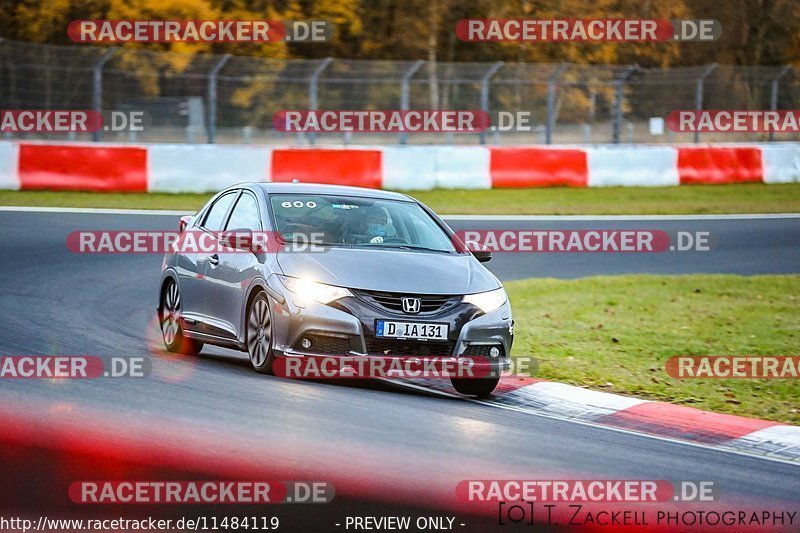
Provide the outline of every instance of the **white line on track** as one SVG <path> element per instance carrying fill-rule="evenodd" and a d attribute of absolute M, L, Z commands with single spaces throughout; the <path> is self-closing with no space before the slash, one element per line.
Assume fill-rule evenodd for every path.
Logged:
<path fill-rule="evenodd" d="M 583 221 L 650 220 L 718 220 L 741 219 L 745 220 L 752 219 L 800 219 L 800 213 L 767 213 L 765 214 L 701 214 L 669 215 L 443 215 L 444 220 L 480 220 L 503 221 Z"/>
<path fill-rule="evenodd" d="M 174 216 L 191 215 L 195 213 L 191 211 L 171 210 L 122 209 L 108 208 L 89 208 L 67 207 L 49 207 L 27 206 L 0 206 L 0 212 L 20 212 L 43 213 L 95 214 L 106 214 L 115 215 L 119 214 L 130 215 L 165 216 Z"/>
<path fill-rule="evenodd" d="M 724 220 L 739 219 L 743 220 L 760 219 L 800 219 L 800 213 L 764 213 L 762 214 L 697 214 L 675 215 L 464 215 L 441 215 L 446 220 L 523 221 L 583 221 L 646 220 Z M 163 216 L 178 216 L 194 214 L 196 211 L 98 208 L 60 207 L 10 206 L 0 206 L 0 212 L 66 213 L 87 214 L 110 214 Z"/>

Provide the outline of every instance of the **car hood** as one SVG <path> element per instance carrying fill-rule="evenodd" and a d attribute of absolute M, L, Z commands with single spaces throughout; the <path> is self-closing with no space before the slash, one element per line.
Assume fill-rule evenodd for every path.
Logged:
<path fill-rule="evenodd" d="M 282 271 L 289 276 L 307 278 L 324 283 L 356 289 L 423 294 L 465 294 L 486 291 L 500 287 L 499 281 L 472 256 L 465 254 L 456 255 L 396 250 L 367 250 L 355 248 L 328 248 L 322 252 L 283 252 L 278 254 L 277 259 Z"/>

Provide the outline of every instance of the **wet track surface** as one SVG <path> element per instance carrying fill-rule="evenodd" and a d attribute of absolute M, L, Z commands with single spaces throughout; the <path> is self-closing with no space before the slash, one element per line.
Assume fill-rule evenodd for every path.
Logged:
<path fill-rule="evenodd" d="M 454 487 L 460 479 L 545 477 L 558 478 L 714 480 L 725 495 L 753 502 L 800 501 L 800 467 L 787 464 L 495 408 L 462 399 L 446 398 L 381 383 L 347 384 L 293 382 L 253 373 L 244 353 L 209 347 L 198 358 L 177 358 L 162 351 L 154 316 L 161 257 L 153 255 L 75 255 L 66 250 L 66 236 L 76 229 L 175 229 L 177 216 L 151 216 L 0 212 L 0 283 L 3 297 L 0 301 L 0 355 L 53 354 L 153 357 L 153 373 L 146 379 L 109 379 L 61 381 L 5 380 L 0 384 L 2 407 L 36 423 L 36 409 L 90 414 L 120 428 L 136 419 L 156 427 L 188 425 L 204 427 L 216 435 L 236 435 L 235 441 L 271 448 L 280 446 L 287 463 L 342 465 L 359 472 L 395 472 L 412 484 L 428 477 Z M 536 254 L 499 254 L 489 265 L 502 280 L 539 276 L 575 277 L 592 274 L 713 272 L 750 274 L 800 272 L 800 218 L 757 220 L 643 221 L 536 223 L 536 229 L 617 228 L 711 231 L 716 252 L 671 254 Z M 452 221 L 454 228 L 528 228 L 534 223 L 518 221 L 488 222 Z"/>

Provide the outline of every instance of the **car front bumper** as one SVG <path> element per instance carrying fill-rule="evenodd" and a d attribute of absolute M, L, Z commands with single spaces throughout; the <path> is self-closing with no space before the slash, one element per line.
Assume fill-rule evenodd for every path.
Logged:
<path fill-rule="evenodd" d="M 355 355 L 385 357 L 422 356 L 433 357 L 488 356 L 490 347 L 500 348 L 499 363 L 506 369 L 513 341 L 513 318 L 508 301 L 490 313 L 484 313 L 471 304 L 459 303 L 436 314 L 414 315 L 389 312 L 356 296 L 350 296 L 328 304 L 313 302 L 301 302 L 273 276 L 270 280 L 270 287 L 284 296 L 284 303 L 274 302 L 272 331 L 274 339 L 274 350 L 278 356 L 351 356 Z M 402 321 L 448 323 L 449 335 L 446 342 L 433 341 L 395 340 L 375 337 L 375 324 L 378 319 Z M 303 338 L 312 342 L 311 347 L 302 347 Z"/>

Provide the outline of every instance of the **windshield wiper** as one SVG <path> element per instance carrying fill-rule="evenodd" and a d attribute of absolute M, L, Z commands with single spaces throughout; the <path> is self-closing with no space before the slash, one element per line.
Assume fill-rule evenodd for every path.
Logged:
<path fill-rule="evenodd" d="M 339 247 L 343 247 L 347 248 L 349 247 L 353 247 L 353 245 L 348 243 L 344 243 L 330 242 L 322 241 L 324 242 L 314 242 L 311 244 L 315 245 L 324 246 Z"/>
<path fill-rule="evenodd" d="M 280 238 L 281 242 L 284 244 L 303 244 L 313 246 L 327 246 L 348 247 L 352 245 L 344 243 L 331 242 L 323 241 L 314 241 L 306 239 L 294 239 Z"/>

